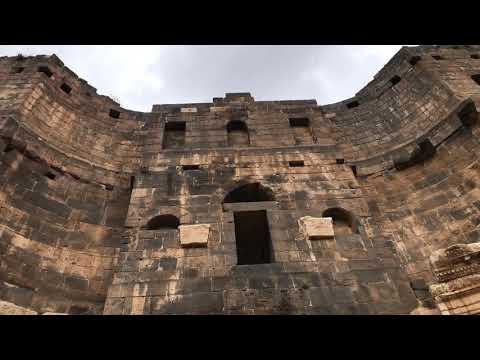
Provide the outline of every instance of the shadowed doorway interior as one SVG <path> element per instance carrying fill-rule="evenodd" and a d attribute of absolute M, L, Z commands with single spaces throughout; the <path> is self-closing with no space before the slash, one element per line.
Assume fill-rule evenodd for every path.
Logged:
<path fill-rule="evenodd" d="M 235 233 L 236 241 L 238 265 L 257 264 L 271 263 L 273 261 L 272 257 L 271 242 L 267 218 L 265 209 L 258 211 L 248 211 L 234 212 Z"/>

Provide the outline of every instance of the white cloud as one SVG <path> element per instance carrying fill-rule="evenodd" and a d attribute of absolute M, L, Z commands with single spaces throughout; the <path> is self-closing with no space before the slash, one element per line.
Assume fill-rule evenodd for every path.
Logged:
<path fill-rule="evenodd" d="M 124 108 L 140 111 L 150 111 L 152 104 L 194 102 L 209 102 L 214 97 L 223 96 L 225 92 L 248 91 L 258 100 L 299 99 L 316 99 L 320 105 L 339 101 L 352 96 L 372 79 L 374 74 L 400 49 L 401 45 L 375 46 L 96 46 L 0 46 L 0 55 L 12 56 L 21 53 L 25 55 L 57 54 L 72 71 L 98 89 L 98 93 L 118 98 Z"/>

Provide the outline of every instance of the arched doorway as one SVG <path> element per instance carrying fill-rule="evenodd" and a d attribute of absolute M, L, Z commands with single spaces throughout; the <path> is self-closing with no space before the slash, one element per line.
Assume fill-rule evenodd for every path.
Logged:
<path fill-rule="evenodd" d="M 273 255 L 267 213 L 263 208 L 263 210 L 241 211 L 233 211 L 237 256 L 237 265 L 273 263 Z M 241 186 L 228 193 L 224 200 L 224 203 L 240 203 L 274 201 L 275 197 L 272 191 L 258 183 L 254 183 Z"/>

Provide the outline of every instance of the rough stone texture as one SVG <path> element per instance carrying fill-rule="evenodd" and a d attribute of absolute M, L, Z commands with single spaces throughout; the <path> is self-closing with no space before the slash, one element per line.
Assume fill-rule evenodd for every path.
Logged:
<path fill-rule="evenodd" d="M 301 232 L 305 235 L 307 239 L 311 240 L 332 239 L 334 236 L 333 222 L 331 217 L 323 218 L 315 218 L 310 216 L 306 216 L 299 219 L 298 221 Z"/>
<path fill-rule="evenodd" d="M 438 307 L 442 314 L 480 314 L 480 242 L 469 244 L 457 244 L 449 246 L 448 248 L 435 251 L 430 257 L 430 261 L 436 278 L 438 282 L 430 285 L 430 292 L 435 299 Z"/>
<path fill-rule="evenodd" d="M 31 310 L 20 306 L 18 306 L 12 303 L 3 301 L 0 301 L 0 315 L 37 315 L 37 312 Z"/>
<path fill-rule="evenodd" d="M 208 239 L 210 230 L 210 224 L 197 224 L 195 225 L 183 225 L 179 226 L 180 238 L 180 244 L 184 247 L 206 247 L 208 243 Z"/>
<path fill-rule="evenodd" d="M 470 258 L 430 262 L 430 255 L 452 251 L 452 245 L 480 243 L 480 130 L 477 111 L 480 105 L 480 84 L 471 77 L 480 73 L 480 46 L 403 47 L 355 97 L 335 104 L 319 106 L 315 100 L 257 101 L 248 93 L 229 93 L 208 103 L 154 105 L 150 114 L 126 110 L 75 75 L 56 56 L 0 57 L 0 300 L 40 313 L 102 314 L 392 314 L 477 313 L 477 253 L 467 246 Z M 269 246 L 261 250 L 265 263 L 237 265 L 237 244 L 244 241 L 234 220 L 237 212 L 265 213 L 267 233 L 252 230 L 252 245 L 268 236 Z M 333 237 L 317 242 L 307 237 L 298 219 L 332 217 Z M 198 225 L 209 228 L 207 247 L 183 246 L 185 229 Z"/>

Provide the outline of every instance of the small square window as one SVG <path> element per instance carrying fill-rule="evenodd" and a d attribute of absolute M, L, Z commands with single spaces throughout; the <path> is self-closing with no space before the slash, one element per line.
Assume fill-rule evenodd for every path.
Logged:
<path fill-rule="evenodd" d="M 71 90 L 72 90 L 70 86 L 65 83 L 63 83 L 60 87 L 62 91 L 63 91 L 67 94 L 70 94 Z"/>
<path fill-rule="evenodd" d="M 409 63 L 413 66 L 415 66 L 421 59 L 421 57 L 419 56 L 412 56 L 409 61 Z"/>
<path fill-rule="evenodd" d="M 311 124 L 310 123 L 308 118 L 290 118 L 289 121 L 291 127 L 307 127 Z"/>
<path fill-rule="evenodd" d="M 38 67 L 37 71 L 42 73 L 46 75 L 46 76 L 50 78 L 53 74 L 51 70 L 46 66 L 42 66 Z"/>
<path fill-rule="evenodd" d="M 347 108 L 354 108 L 359 106 L 360 105 L 358 101 L 353 101 L 351 102 L 346 104 Z"/>
<path fill-rule="evenodd" d="M 289 167 L 304 167 L 304 161 L 289 161 Z"/>
<path fill-rule="evenodd" d="M 23 72 L 25 68 L 23 67 L 15 67 L 12 69 L 12 73 L 15 74 L 21 73 Z"/>
<path fill-rule="evenodd" d="M 104 187 L 105 185 L 105 190 L 109 191 L 113 191 L 114 190 L 114 186 L 109 184 L 105 184 Z"/>
<path fill-rule="evenodd" d="M 183 165 L 182 168 L 183 172 L 184 171 L 199 170 L 200 169 L 199 165 Z"/>
<path fill-rule="evenodd" d="M 401 81 L 401 78 L 397 75 L 396 75 L 390 79 L 390 82 L 392 86 L 394 86 Z"/>
<path fill-rule="evenodd" d="M 120 116 L 120 112 L 116 110 L 112 109 L 110 109 L 109 116 L 113 118 L 118 119 Z"/>

